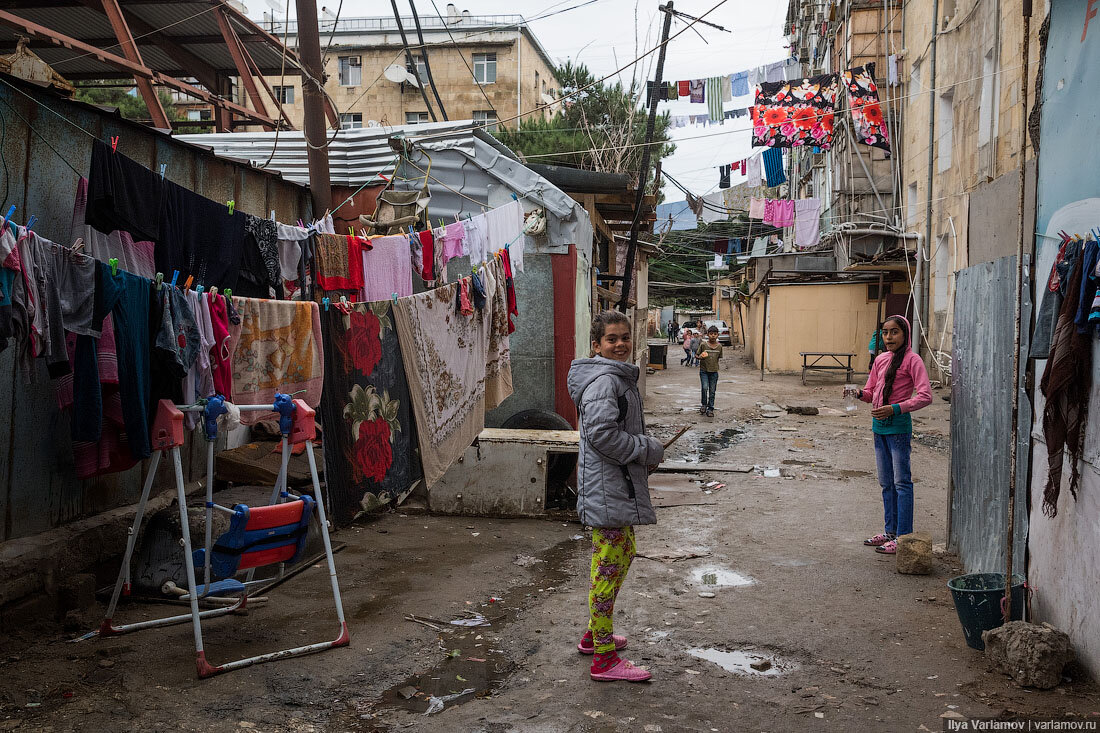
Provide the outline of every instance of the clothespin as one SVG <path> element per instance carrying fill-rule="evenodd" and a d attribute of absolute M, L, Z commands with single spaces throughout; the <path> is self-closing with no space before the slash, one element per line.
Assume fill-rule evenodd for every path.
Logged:
<path fill-rule="evenodd" d="M 117 147 L 119 140 L 119 136 L 114 136 L 110 138 L 112 149 L 112 153 L 117 152 Z"/>
<path fill-rule="evenodd" d="M 355 235 L 354 230 L 352 226 L 349 226 L 349 236 L 355 237 Z"/>
<path fill-rule="evenodd" d="M 10 220 L 14 214 L 16 210 L 16 205 L 12 204 L 4 215 L 4 223 L 6 224 L 8 220 Z"/>
<path fill-rule="evenodd" d="M 302 219 L 299 218 L 297 221 L 297 226 L 300 228 L 305 228 L 305 226 Z"/>
<path fill-rule="evenodd" d="M 29 219 L 25 227 L 29 232 L 38 220 L 37 216 L 32 214 Z"/>
<path fill-rule="evenodd" d="M 217 286 L 214 286 L 210 288 L 210 295 L 215 296 L 217 295 L 218 290 Z"/>
<path fill-rule="evenodd" d="M 224 291 L 224 296 L 227 300 L 232 297 L 232 290 L 228 288 L 227 287 Z"/>
<path fill-rule="evenodd" d="M 439 221 L 440 223 L 440 228 L 445 228 L 446 225 L 443 219 L 441 217 Z"/>
<path fill-rule="evenodd" d="M 157 272 L 155 276 L 155 284 L 158 291 L 160 291 L 163 285 L 164 276 L 162 272 Z"/>
<path fill-rule="evenodd" d="M 228 212 L 231 216 L 234 212 L 235 206 L 235 200 L 227 200 L 227 204 Z"/>
<path fill-rule="evenodd" d="M 345 296 L 341 296 L 341 303 L 344 307 L 348 305 L 347 297 Z"/>
<path fill-rule="evenodd" d="M 276 214 L 275 210 L 271 210 L 270 213 L 270 217 L 272 221 L 276 221 Z"/>
<path fill-rule="evenodd" d="M 160 173 L 160 177 L 163 179 L 165 178 L 166 168 L 167 164 L 162 162 L 159 166 Z"/>
<path fill-rule="evenodd" d="M 201 296 L 204 290 L 204 286 L 200 284 L 195 287 L 196 294 Z"/>
<path fill-rule="evenodd" d="M 455 214 L 454 217 L 455 223 L 459 223 L 460 221 L 458 214 Z"/>
<path fill-rule="evenodd" d="M 109 258 L 108 262 L 111 268 L 112 276 L 117 276 L 118 272 L 118 258 Z"/>
<path fill-rule="evenodd" d="M 323 307 L 326 312 L 329 310 L 330 302 L 330 298 L 326 297 L 325 296 L 322 300 Z"/>
<path fill-rule="evenodd" d="M 183 289 L 186 290 L 190 289 L 194 279 L 193 275 L 189 275 L 187 279 L 184 284 Z"/>
<path fill-rule="evenodd" d="M 397 304 L 398 296 L 397 292 L 393 292 L 391 296 L 392 300 L 394 304 Z"/>
<path fill-rule="evenodd" d="M 172 287 L 176 287 L 178 278 L 179 277 L 179 273 L 178 269 L 173 271 L 173 276 L 171 281 L 171 285 Z"/>

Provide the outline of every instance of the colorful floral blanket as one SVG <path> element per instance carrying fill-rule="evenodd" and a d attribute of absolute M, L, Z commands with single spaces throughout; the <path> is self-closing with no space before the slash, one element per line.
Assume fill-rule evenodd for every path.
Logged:
<path fill-rule="evenodd" d="M 783 147 L 815 146 L 825 150 L 831 148 L 833 131 L 835 102 L 838 89 L 837 74 L 824 74 L 812 77 L 775 82 L 762 82 L 756 91 L 755 104 L 752 110 L 754 146 Z"/>
<path fill-rule="evenodd" d="M 333 305 L 321 318 L 327 348 L 321 416 L 323 422 L 327 481 L 333 513 L 339 523 L 349 522 L 360 512 L 402 502 L 422 473 L 416 451 L 417 442 L 401 348 L 392 316 L 392 305 L 389 300 L 345 306 Z"/>
<path fill-rule="evenodd" d="M 848 94 L 848 100 L 857 139 L 863 143 L 885 150 L 889 158 L 891 148 L 888 127 L 882 112 L 874 78 L 875 64 L 870 62 L 864 66 L 853 68 L 842 73 Z"/>

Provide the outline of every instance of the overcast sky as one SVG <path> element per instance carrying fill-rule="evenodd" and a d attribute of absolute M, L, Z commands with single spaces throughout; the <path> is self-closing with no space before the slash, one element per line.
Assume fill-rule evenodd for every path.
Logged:
<path fill-rule="evenodd" d="M 507 13 L 521 14 L 528 19 L 561 10 L 565 12 L 529 22 L 534 33 L 549 54 L 557 61 L 579 61 L 600 76 L 609 74 L 657 44 L 661 32 L 657 0 L 636 4 L 631 0 L 600 0 L 566 11 L 586 0 L 456 0 L 457 9 L 479 15 Z M 698 23 L 669 43 L 663 76 L 670 81 L 728 74 L 786 58 L 789 54 L 782 31 L 787 5 L 784 0 L 728 0 L 705 18 L 732 31 L 725 33 Z M 689 126 L 672 131 L 679 150 L 664 163 L 664 169 L 698 194 L 717 189 L 718 175 L 716 166 L 746 157 L 751 149 L 747 117 L 712 126 Z M 388 16 L 389 3 L 363 0 L 344 0 L 341 17 Z M 633 75 L 651 79 L 657 53 L 620 74 L 623 82 L 629 84 Z M 678 0 L 675 9 L 699 17 L 720 0 Z M 673 114 L 705 114 L 706 106 L 685 101 L 661 104 Z M 256 19 L 272 5 L 285 8 L 285 0 L 249 0 L 249 14 Z M 417 9 L 422 16 L 435 14 L 430 0 L 418 0 Z M 681 200 L 683 195 L 666 183 L 666 200 Z M 728 109 L 748 106 L 752 99 L 746 96 L 726 105 Z M 688 21 L 673 20 L 672 35 L 686 27 Z M 319 4 L 335 12 L 340 0 L 325 0 Z M 408 14 L 408 0 L 397 0 L 402 14 Z M 446 0 L 435 0 L 441 13 L 445 13 Z"/>

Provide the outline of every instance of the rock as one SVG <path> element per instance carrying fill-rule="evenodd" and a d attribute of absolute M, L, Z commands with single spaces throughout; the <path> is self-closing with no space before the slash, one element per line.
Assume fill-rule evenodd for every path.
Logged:
<path fill-rule="evenodd" d="M 773 666 L 771 661 L 767 659 L 763 659 L 749 663 L 750 667 L 755 670 L 763 672 L 768 670 Z"/>
<path fill-rule="evenodd" d="M 929 574 L 932 570 L 932 544 L 930 532 L 915 532 L 897 537 L 897 545 L 896 562 L 897 572 L 903 574 Z"/>
<path fill-rule="evenodd" d="M 78 609 L 71 609 L 65 613 L 63 621 L 63 630 L 66 632 L 76 632 L 82 630 L 86 625 L 82 612 Z"/>
<path fill-rule="evenodd" d="M 811 416 L 819 414 L 819 410 L 817 407 L 809 406 L 788 406 L 787 409 L 788 414 L 802 415 Z"/>
<path fill-rule="evenodd" d="M 1075 659 L 1068 635 L 1047 623 L 1037 625 L 1022 621 L 1013 621 L 1000 627 L 982 633 L 987 659 L 1021 686 L 1051 689 L 1060 683 L 1064 666 Z"/>
<path fill-rule="evenodd" d="M 67 577 L 60 582 L 58 589 L 58 597 L 62 611 L 86 609 L 95 603 L 96 577 L 90 573 L 78 573 Z"/>

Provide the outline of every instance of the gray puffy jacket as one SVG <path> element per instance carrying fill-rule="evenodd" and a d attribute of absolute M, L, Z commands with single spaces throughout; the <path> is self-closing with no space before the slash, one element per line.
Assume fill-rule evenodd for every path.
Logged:
<path fill-rule="evenodd" d="M 581 437 L 578 467 L 578 513 L 582 522 L 592 527 L 613 528 L 657 523 L 649 495 L 647 466 L 661 463 L 664 447 L 659 441 L 645 435 L 642 402 L 637 386 L 638 366 L 598 357 L 573 361 L 568 376 L 569 393 L 578 407 Z"/>

